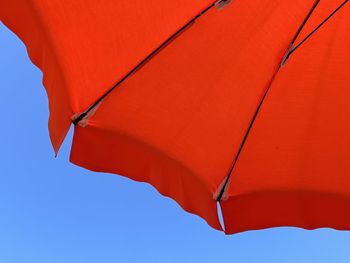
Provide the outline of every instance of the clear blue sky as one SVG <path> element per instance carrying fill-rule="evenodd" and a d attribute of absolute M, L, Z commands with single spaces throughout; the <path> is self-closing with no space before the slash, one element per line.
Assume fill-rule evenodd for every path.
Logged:
<path fill-rule="evenodd" d="M 96 262 L 100 263 L 119 262 L 219 262 L 264 262 L 268 263 L 295 262 L 350 262 L 350 233 L 326 229 L 311 231 L 294 228 L 279 228 L 249 232 L 228 236 L 212 229 L 201 219 L 185 212 L 173 201 L 162 196 L 149 185 L 135 182 L 115 175 L 94 173 L 72 165 L 68 161 L 72 133 L 71 131 L 57 159 L 55 159 L 48 135 L 47 126 L 48 112 L 46 94 L 41 82 L 42 74 L 29 60 L 24 46 L 18 38 L 0 23 L 0 153 L 0 263 L 85 263 Z"/>

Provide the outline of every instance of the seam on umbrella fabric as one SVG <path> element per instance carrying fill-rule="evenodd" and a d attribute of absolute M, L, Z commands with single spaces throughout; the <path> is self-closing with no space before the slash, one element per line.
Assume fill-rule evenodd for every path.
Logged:
<path fill-rule="evenodd" d="M 189 21 L 177 31 L 173 34 L 139 63 L 127 74 L 122 78 L 113 86 L 99 98 L 86 110 L 84 112 L 75 114 L 72 118 L 72 123 L 75 125 L 79 123 L 82 120 L 88 117 L 88 113 L 92 110 L 101 102 L 117 87 L 132 75 L 136 72 L 146 63 L 151 59 L 159 52 L 175 39 L 175 38 L 181 34 L 187 29 L 199 18 L 213 8 L 216 7 L 219 9 L 221 9 L 225 6 L 231 2 L 231 0 L 216 0 L 206 8 Z"/>
<path fill-rule="evenodd" d="M 327 22 L 339 11 L 348 3 L 348 0 L 346 0 L 340 4 L 332 13 L 328 16 L 313 30 L 302 40 L 301 39 L 300 43 L 291 48 L 286 56 L 284 63 L 281 63 L 284 65 L 292 53 L 293 53 L 301 46 L 314 34 Z"/>
<path fill-rule="evenodd" d="M 284 63 L 283 63 L 288 57 L 288 53 L 290 53 L 291 47 L 293 47 L 296 40 L 302 31 L 302 30 L 307 23 L 310 18 L 321 0 L 316 0 L 315 2 L 299 27 L 297 31 L 293 37 L 290 43 L 285 52 L 285 55 L 281 58 L 280 62 L 277 67 L 269 82 L 265 91 L 256 109 L 248 127 L 245 133 L 236 155 L 235 156 L 233 162 L 226 178 L 225 182 L 221 187 L 220 192 L 216 200 L 219 202 L 221 201 L 225 191 L 227 190 L 231 175 L 242 151 L 252 128 L 260 110 L 274 81 L 279 71 Z"/>

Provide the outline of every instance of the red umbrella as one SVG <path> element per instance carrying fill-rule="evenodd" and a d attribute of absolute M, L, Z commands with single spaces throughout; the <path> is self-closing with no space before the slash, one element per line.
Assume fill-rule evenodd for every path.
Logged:
<path fill-rule="evenodd" d="M 186 210 L 202 217 L 214 228 L 222 229 L 218 219 L 217 202 L 221 205 L 226 233 L 278 226 L 294 226 L 306 228 L 332 227 L 338 229 L 350 229 L 350 164 L 349 160 L 350 140 L 350 71 L 349 47 L 350 43 L 350 7 L 345 0 L 284 0 L 224 1 L 202 0 L 152 1 L 40 0 L 0 0 L 0 19 L 22 39 L 32 60 L 44 73 L 44 82 L 49 98 L 50 111 L 49 130 L 54 148 L 57 152 L 71 124 L 75 125 L 71 162 L 91 170 L 120 174 L 138 181 L 149 182 L 163 194 L 174 199 Z"/>

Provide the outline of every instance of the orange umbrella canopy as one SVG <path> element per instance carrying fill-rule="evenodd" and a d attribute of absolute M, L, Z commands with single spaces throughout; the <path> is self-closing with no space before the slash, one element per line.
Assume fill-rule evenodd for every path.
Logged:
<path fill-rule="evenodd" d="M 0 19 L 26 43 L 31 60 L 45 73 L 43 81 L 49 97 L 50 114 L 49 127 L 52 144 L 57 152 L 72 122 L 75 126 L 71 157 L 73 163 L 94 171 L 116 173 L 138 181 L 149 182 L 163 194 L 174 199 L 186 210 L 200 216 L 216 229 L 223 229 L 218 220 L 217 201 L 221 207 L 226 233 L 280 226 L 294 226 L 310 229 L 325 227 L 350 230 L 350 101 L 350 4 L 343 0 L 255 0 L 251 1 L 205 0 L 150 1 L 132 0 L 105 1 L 87 0 L 0 0 Z"/>

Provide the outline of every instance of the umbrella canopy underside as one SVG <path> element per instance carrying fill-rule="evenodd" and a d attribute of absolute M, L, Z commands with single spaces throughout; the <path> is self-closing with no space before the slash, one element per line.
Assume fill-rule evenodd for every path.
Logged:
<path fill-rule="evenodd" d="M 72 122 L 90 107 L 89 111 L 75 126 L 71 157 L 73 163 L 94 171 L 119 174 L 135 180 L 150 183 L 162 194 L 174 199 L 187 211 L 201 216 L 212 227 L 221 230 L 217 210 L 217 197 L 222 194 L 220 202 L 226 233 L 280 226 L 294 226 L 310 229 L 325 227 L 350 230 L 350 164 L 349 160 L 350 140 L 350 70 L 349 50 L 350 44 L 350 5 L 345 5 L 294 51 L 281 67 L 281 62 L 288 51 L 295 35 L 294 46 L 301 42 L 330 14 L 345 1 L 338 0 L 318 1 L 312 0 L 277 0 L 233 1 L 222 8 L 216 8 L 212 0 L 142 1 L 46 0 L 0 0 L 0 20 L 18 35 L 25 44 L 31 59 L 44 73 L 43 82 L 48 94 L 50 111 L 49 129 L 53 147 L 57 152 Z"/>

